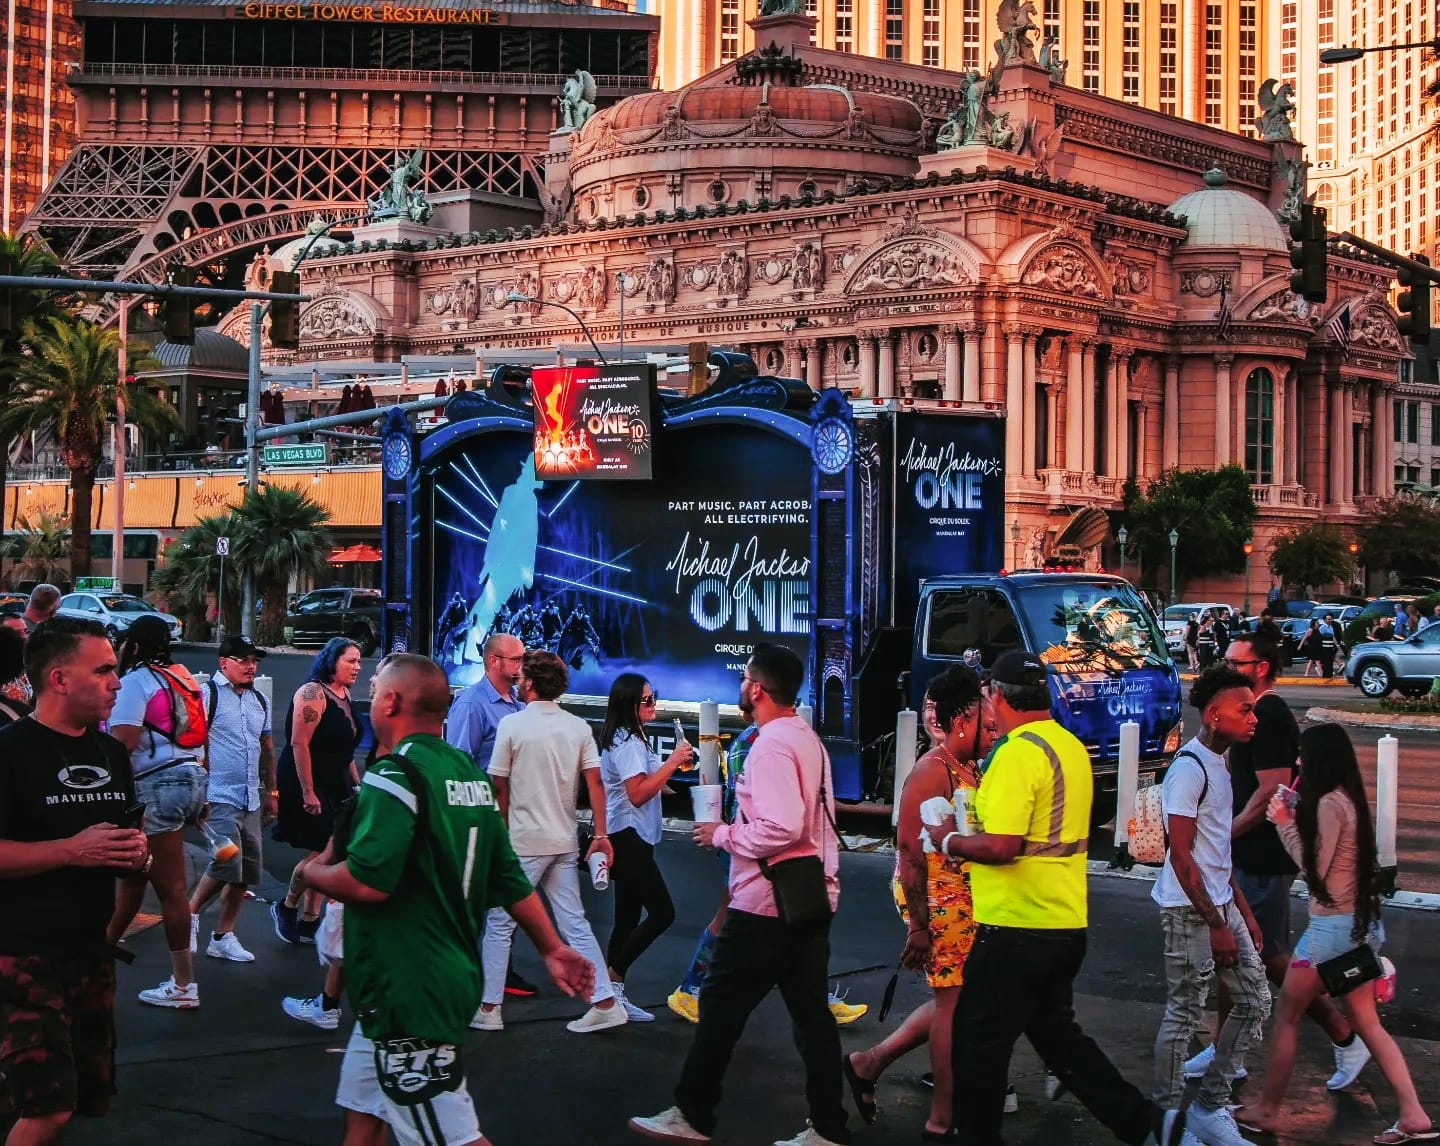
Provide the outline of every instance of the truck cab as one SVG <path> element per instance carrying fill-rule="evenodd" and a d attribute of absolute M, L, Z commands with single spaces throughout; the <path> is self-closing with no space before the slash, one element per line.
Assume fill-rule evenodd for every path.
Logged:
<path fill-rule="evenodd" d="M 923 582 L 916 617 L 909 687 L 910 706 L 920 711 L 927 681 L 950 664 L 978 655 L 981 668 L 988 668 L 1000 653 L 1016 647 L 1035 654 L 1047 667 L 1054 718 L 1086 744 L 1096 776 L 1093 821 L 1102 824 L 1114 814 L 1120 725 L 1129 719 L 1139 723 L 1141 784 L 1158 778 L 1181 740 L 1181 691 L 1177 670 L 1168 652 L 1160 623 L 1146 602 L 1126 580 L 1105 574 L 1028 572 L 943 576 Z"/>

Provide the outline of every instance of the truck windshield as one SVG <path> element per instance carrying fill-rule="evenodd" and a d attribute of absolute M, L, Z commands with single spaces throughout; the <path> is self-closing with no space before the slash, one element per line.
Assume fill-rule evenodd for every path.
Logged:
<path fill-rule="evenodd" d="M 1121 672 L 1142 667 L 1171 664 L 1165 642 L 1154 616 L 1129 584 L 1110 582 L 1084 583 L 1061 581 L 1026 585 L 1015 596 L 1034 636 L 1035 649 L 1042 660 L 1063 672 Z"/>

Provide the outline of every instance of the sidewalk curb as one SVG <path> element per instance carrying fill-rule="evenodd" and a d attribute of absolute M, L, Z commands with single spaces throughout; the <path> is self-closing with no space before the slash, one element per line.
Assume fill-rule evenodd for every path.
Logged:
<path fill-rule="evenodd" d="M 1280 675 L 1274 682 L 1277 687 L 1282 686 L 1315 687 L 1330 688 L 1353 687 L 1341 676 L 1335 676 L 1330 678 L 1289 675 Z M 1193 682 L 1198 675 L 1188 671 L 1183 671 L 1178 674 L 1182 681 Z"/>
<path fill-rule="evenodd" d="M 1087 873 L 1092 876 L 1125 879 L 1142 882 L 1154 882 L 1159 873 L 1159 868 L 1137 866 L 1129 870 L 1111 867 L 1107 860 L 1087 860 Z M 1440 893 L 1429 893 L 1400 890 L 1393 897 L 1381 900 L 1384 906 L 1431 912 L 1440 911 Z M 1297 879 L 1292 883 L 1291 896 L 1304 902 L 1309 899 L 1309 890 L 1303 880 Z"/>
<path fill-rule="evenodd" d="M 1305 721 L 1314 723 L 1329 722 L 1352 727 L 1360 727 L 1385 731 L 1399 731 L 1429 733 L 1440 733 L 1440 717 L 1421 714 L 1387 713 L 1358 713 L 1315 706 L 1305 712 Z"/>

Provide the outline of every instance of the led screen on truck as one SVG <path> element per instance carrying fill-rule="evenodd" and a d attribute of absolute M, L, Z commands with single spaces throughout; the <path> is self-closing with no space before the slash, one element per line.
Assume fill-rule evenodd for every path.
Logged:
<path fill-rule="evenodd" d="M 666 449 L 654 455 L 655 477 L 650 483 L 537 479 L 532 439 L 520 431 L 496 430 L 462 438 L 428 465 L 425 482 L 432 577 L 430 628 L 432 649 L 454 686 L 467 685 L 482 676 L 481 649 L 488 633 L 511 631 L 532 648 L 550 648 L 571 665 L 570 692 L 604 696 L 617 673 L 628 670 L 643 673 L 665 699 L 735 701 L 739 675 L 751 646 L 758 641 L 784 642 L 808 661 L 810 641 L 811 468 L 808 448 L 760 427 L 715 422 L 666 430 Z"/>

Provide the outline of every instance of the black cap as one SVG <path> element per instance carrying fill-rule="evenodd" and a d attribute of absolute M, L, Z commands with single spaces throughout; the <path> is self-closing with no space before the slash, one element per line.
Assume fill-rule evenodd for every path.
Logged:
<path fill-rule="evenodd" d="M 232 635 L 226 637 L 220 644 L 218 650 L 218 658 L 243 658 L 254 657 L 258 659 L 266 657 L 268 653 L 251 643 L 249 639 L 242 635 Z"/>
<path fill-rule="evenodd" d="M 990 678 L 993 683 L 1027 687 L 1042 687 L 1046 685 L 1046 673 L 1044 665 L 1036 655 L 1023 650 L 1013 649 L 1000 654 L 990 666 Z"/>
<path fill-rule="evenodd" d="M 157 614 L 142 614 L 134 619 L 122 634 L 122 639 L 128 639 L 136 642 L 147 641 L 156 645 L 168 647 L 171 641 L 171 631 L 169 623 Z"/>

